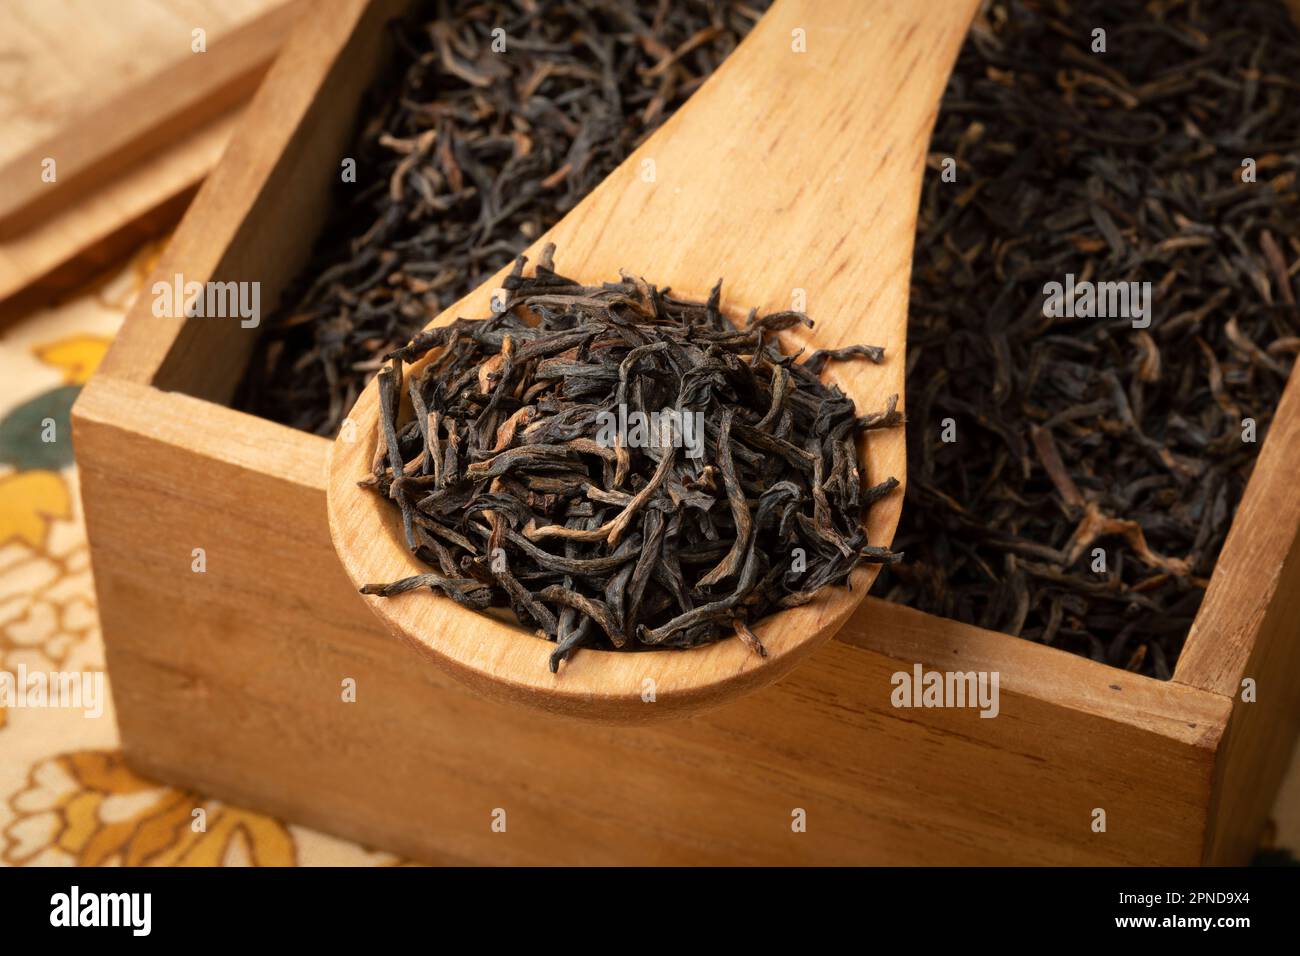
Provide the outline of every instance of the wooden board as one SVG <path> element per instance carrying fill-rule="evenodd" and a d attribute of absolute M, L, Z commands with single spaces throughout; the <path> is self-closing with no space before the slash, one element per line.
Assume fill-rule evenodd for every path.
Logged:
<path fill-rule="evenodd" d="M 83 0 L 7 0 L 0 11 L 0 88 L 6 91 L 0 118 L 0 164 L 11 160 L 31 144 L 56 135 L 68 121 L 94 103 L 146 79 L 182 56 L 189 56 L 191 29 L 205 27 L 210 42 L 273 6 L 274 0 Z"/>
<path fill-rule="evenodd" d="M 1286 769 L 1300 723 L 1300 499 L 1294 484 L 1300 443 L 1300 380 L 1293 374 L 1283 394 L 1270 429 L 1175 672 L 1174 680 L 1233 700 L 1231 727 L 1216 772 L 1222 782 L 1214 815 L 1215 827 L 1208 853 L 1211 858 L 1243 859 L 1257 845 L 1261 821 L 1265 819 Z"/>
<path fill-rule="evenodd" d="M 74 0 L 51 2 L 8 4 L 0 14 L 6 46 L 0 69 L 20 69 L 15 86 L 23 95 L 0 114 L 0 178 L 13 184 L 0 204 L 8 213 L 0 243 L 0 321 L 11 319 L 112 264 L 146 237 L 171 227 L 201 180 L 219 160 L 238 114 L 299 14 L 287 0 L 247 0 L 226 4 L 195 0 L 163 5 L 149 0 L 129 0 L 111 5 Z M 41 182 L 41 160 L 55 157 L 60 178 L 53 184 Z M 200 25 L 207 30 L 207 53 L 191 53 L 191 31 Z M 106 16 L 112 20 L 112 29 L 95 28 Z"/>

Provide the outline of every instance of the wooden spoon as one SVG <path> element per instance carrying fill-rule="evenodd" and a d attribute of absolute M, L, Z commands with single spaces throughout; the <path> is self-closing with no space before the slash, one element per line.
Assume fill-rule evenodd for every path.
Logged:
<path fill-rule="evenodd" d="M 832 363 L 827 373 L 866 415 L 903 392 L 908 292 L 915 223 L 929 137 L 944 86 L 979 0 L 778 0 L 748 37 L 682 109 L 527 253 L 533 263 L 544 242 L 557 243 L 556 270 L 586 284 L 617 279 L 620 269 L 701 301 L 720 276 L 728 313 L 788 310 L 801 289 L 816 327 L 782 335 L 785 348 L 832 348 L 859 342 L 886 347 L 885 363 Z M 630 653 L 581 649 L 553 675 L 546 664 L 554 646 L 520 626 L 468 610 L 428 591 L 365 600 L 388 627 L 422 653 L 484 693 L 584 718 L 633 722 L 694 713 L 771 682 L 836 632 L 865 597 L 877 566 L 857 568 L 848 587 L 828 588 L 811 603 L 764 619 L 753 628 L 769 652 L 762 658 L 734 638 L 696 649 Z M 427 570 L 406 550 L 396 509 L 356 483 L 368 475 L 377 442 L 378 395 L 374 380 L 363 392 L 333 446 L 327 492 L 333 544 L 355 584 L 388 582 Z M 903 428 L 868 433 L 867 483 L 906 477 Z M 902 504 L 901 489 L 871 508 L 866 530 L 873 546 L 891 542 Z M 506 269 L 432 322 L 487 316 Z"/>

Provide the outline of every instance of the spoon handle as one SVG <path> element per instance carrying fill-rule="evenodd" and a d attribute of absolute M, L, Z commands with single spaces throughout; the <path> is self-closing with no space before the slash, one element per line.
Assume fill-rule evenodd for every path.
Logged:
<path fill-rule="evenodd" d="M 685 107 L 552 231 L 561 267 L 593 279 L 615 276 L 620 268 L 648 276 L 669 277 L 680 292 L 704 296 L 719 277 L 725 278 L 724 300 L 769 309 L 797 308 L 815 316 L 817 347 L 829 348 L 859 340 L 864 333 L 899 356 L 905 340 L 907 294 L 916 214 L 929 137 L 944 87 L 979 0 L 778 0 L 747 38 Z M 870 311 L 870 326 L 861 325 L 863 309 Z M 802 304 L 796 289 L 807 290 Z"/>

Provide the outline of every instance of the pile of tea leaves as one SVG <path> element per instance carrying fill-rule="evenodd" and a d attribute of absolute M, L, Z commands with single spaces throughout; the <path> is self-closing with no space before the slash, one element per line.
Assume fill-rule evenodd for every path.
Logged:
<path fill-rule="evenodd" d="M 914 259 L 907 382 L 909 423 L 906 504 L 895 544 L 910 560 L 881 574 L 876 593 L 932 612 L 1070 650 L 1119 667 L 1168 679 L 1196 612 L 1300 344 L 1293 280 L 1300 263 L 1300 124 L 1300 39 L 1280 2 L 1201 3 L 1189 0 L 992 0 L 978 18 L 946 93 L 932 142 Z M 1044 285 L 1069 275 L 1095 282 L 1151 282 L 1154 296 L 1149 328 L 1137 328 L 1127 319 L 1045 317 Z M 943 158 L 957 159 L 957 183 L 942 181 Z M 1105 29 L 1105 53 L 1093 51 L 1097 28 Z M 1257 442 L 1244 440 L 1252 418 Z"/>
<path fill-rule="evenodd" d="M 356 182 L 338 184 L 338 214 L 323 235 L 302 278 L 270 317 L 235 401 L 237 408 L 301 429 L 332 437 L 385 354 L 406 342 L 431 319 L 496 273 L 568 212 L 684 103 L 751 29 L 771 0 L 514 0 L 456 3 L 440 0 L 394 26 L 396 80 L 378 84 L 361 112 L 366 121 L 348 154 L 357 164 Z"/>
<path fill-rule="evenodd" d="M 783 353 L 776 333 L 811 320 L 799 312 L 751 313 L 739 328 L 720 309 L 721 282 L 704 303 L 679 299 L 639 278 L 586 287 L 555 272 L 549 246 L 532 276 L 524 276 L 522 256 L 504 286 L 508 296 L 499 315 L 422 330 L 379 374 L 379 439 L 372 474 L 361 482 L 400 510 L 407 548 L 433 570 L 397 582 L 365 586 L 362 593 L 391 597 L 425 587 L 475 610 L 507 605 L 521 622 L 557 644 L 549 663 L 553 671 L 580 646 L 622 650 L 696 647 L 732 634 L 763 654 L 750 625 L 770 614 L 807 603 L 823 588 L 842 583 L 860 563 L 891 563 L 900 555 L 868 543 L 863 524 L 871 505 L 898 488 L 896 479 L 865 486 L 856 447 L 863 431 L 899 425 L 896 395 L 880 413 L 858 416 L 851 398 L 818 377 L 828 361 L 882 361 L 882 349 L 858 346 L 800 356 Z M 409 421 L 398 420 L 403 392 L 411 398 Z M 404 366 L 430 357 L 404 380 Z"/>

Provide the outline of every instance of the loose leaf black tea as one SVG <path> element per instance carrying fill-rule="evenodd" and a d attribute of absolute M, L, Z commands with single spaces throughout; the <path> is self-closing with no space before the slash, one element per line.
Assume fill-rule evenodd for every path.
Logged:
<path fill-rule="evenodd" d="M 549 246 L 532 276 L 524 276 L 522 256 L 504 286 L 507 296 L 498 314 L 421 331 L 379 373 L 380 429 L 372 476 L 362 482 L 399 509 L 407 547 L 432 570 L 394 583 L 365 586 L 362 592 L 389 597 L 425 587 L 475 610 L 508 605 L 519 621 L 557 643 L 549 664 L 553 671 L 580 646 L 622 650 L 695 647 L 734 634 L 760 655 L 765 651 L 750 627 L 768 614 L 807 603 L 823 588 L 841 583 L 862 562 L 890 563 L 901 556 L 868 543 L 862 523 L 872 504 L 898 487 L 896 479 L 864 486 L 857 445 L 862 432 L 900 424 L 896 395 L 880 413 L 858 416 L 852 399 L 817 377 L 828 361 L 882 361 L 882 349 L 866 347 L 814 352 L 802 364 L 782 351 L 776 333 L 811 320 L 799 312 L 751 313 L 741 328 L 728 321 L 720 308 L 721 282 L 705 303 L 683 300 L 638 278 L 585 287 L 555 272 Z M 403 381 L 404 366 L 432 353 L 428 362 Z M 410 396 L 410 420 L 400 420 L 403 395 Z"/>
<path fill-rule="evenodd" d="M 573 207 L 683 104 L 750 30 L 771 0 L 512 0 L 498 3 L 435 3 L 428 13 L 394 25 L 400 74 L 397 84 L 379 87 L 351 155 L 357 162 L 357 183 L 340 185 L 341 211 L 323 237 L 303 279 L 269 321 L 235 403 L 247 411 L 331 437 L 386 353 L 398 347 L 437 315 L 505 266 Z"/>
<path fill-rule="evenodd" d="M 893 600 L 1165 679 L 1171 675 L 1300 344 L 1292 277 L 1299 268 L 1300 51 L 1295 30 L 1279 0 L 989 0 L 975 21 L 939 113 L 921 205 L 913 273 L 907 380 L 911 414 L 908 492 L 896 545 L 914 560 L 884 569 L 876 589 Z M 433 316 L 488 278 L 570 209 L 686 99 L 745 35 L 768 3 L 690 0 L 518 1 L 498 4 L 444 5 L 397 28 L 401 79 L 382 90 L 355 149 L 362 175 L 297 289 L 274 318 L 241 392 L 241 406 L 298 427 L 332 435 L 369 377 Z M 1044 315 L 1044 286 L 1070 275 L 1082 282 L 1151 283 L 1150 322 Z M 468 581 L 459 597 L 483 601 L 487 581 L 437 564 L 449 580 Z M 528 615 L 532 592 L 523 572 L 502 584 Z M 540 610 L 567 623 L 566 640 L 583 610 L 541 602 Z M 466 468 L 465 431 L 440 450 Z M 491 49 L 496 27 L 506 30 L 507 51 Z M 817 372 L 826 355 L 804 361 L 803 372 Z M 408 505 L 412 535 L 424 518 Z"/>
<path fill-rule="evenodd" d="M 1196 612 L 1300 343 L 1292 279 L 1300 261 L 1300 213 L 1295 180 L 1300 161 L 1300 40 L 1280 2 L 1197 3 L 1136 0 L 993 0 L 977 21 L 946 92 L 934 136 L 914 259 L 908 358 L 908 483 L 896 544 L 910 560 L 882 574 L 876 589 L 894 601 L 1080 653 L 1120 667 L 1167 679 Z M 1147 329 L 1118 319 L 1045 317 L 1043 288 L 1069 274 L 1091 281 L 1150 282 L 1155 299 Z M 946 156 L 956 159 L 957 182 L 944 182 L 939 172 Z M 1094 50 L 1098 28 L 1105 30 L 1105 53 Z"/>

